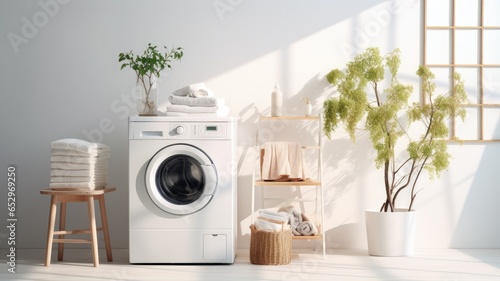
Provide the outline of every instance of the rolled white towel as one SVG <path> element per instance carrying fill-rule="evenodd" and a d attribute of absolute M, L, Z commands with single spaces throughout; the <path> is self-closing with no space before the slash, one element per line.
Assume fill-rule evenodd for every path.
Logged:
<path fill-rule="evenodd" d="M 184 96 L 178 96 L 172 95 L 168 97 L 171 104 L 178 105 L 199 106 L 203 107 L 208 106 L 215 106 L 224 104 L 224 100 L 213 97 L 200 97 L 196 98 Z"/>
<path fill-rule="evenodd" d="M 67 138 L 63 139 L 57 140 L 51 143 L 51 147 L 55 149 L 65 149 L 74 150 L 87 153 L 91 155 L 96 155 L 100 152 L 106 151 L 110 151 L 110 147 L 106 145 L 100 143 L 96 143 L 90 142 L 83 140 L 71 138 Z"/>
<path fill-rule="evenodd" d="M 180 96 L 199 97 L 213 97 L 214 95 L 212 91 L 206 87 L 204 83 L 202 82 L 203 83 L 198 83 L 189 85 L 174 91 L 174 92 L 171 93 L 176 96 Z"/>
<path fill-rule="evenodd" d="M 303 221 L 297 226 L 296 231 L 302 235 L 303 236 L 312 236 L 317 235 L 318 231 L 316 227 L 312 221 Z"/>
<path fill-rule="evenodd" d="M 302 218 L 301 212 L 300 212 L 292 206 L 287 206 L 279 209 L 278 212 L 285 212 L 289 214 L 289 223 L 291 227 L 293 235 L 298 236 L 302 235 L 297 231 L 297 226 L 303 221 Z"/>

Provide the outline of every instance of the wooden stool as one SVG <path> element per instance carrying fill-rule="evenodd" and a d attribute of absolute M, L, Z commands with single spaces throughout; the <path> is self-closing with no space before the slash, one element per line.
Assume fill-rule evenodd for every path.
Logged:
<path fill-rule="evenodd" d="M 45 266 L 49 266 L 51 261 L 52 247 L 53 242 L 58 243 L 58 262 L 63 260 L 64 243 L 87 243 L 91 244 L 94 267 L 99 265 L 98 245 L 97 236 L 97 231 L 103 231 L 107 258 L 107 262 L 112 262 L 112 256 L 107 218 L 105 205 L 104 194 L 110 192 L 115 191 L 116 187 L 104 187 L 106 188 L 96 190 L 74 189 L 44 189 L 39 192 L 44 195 L 51 195 L 51 201 L 49 217 L 47 244 Z M 90 229 L 76 230 L 65 230 L 66 206 L 66 202 L 87 202 L 88 206 L 88 212 L 90 224 Z M 99 200 L 99 204 L 100 208 L 102 227 L 98 228 L 96 226 L 94 204 L 94 200 Z M 79 239 L 65 239 L 64 236 L 68 234 L 81 234 L 86 233 L 91 234 L 91 240 Z M 54 231 L 58 201 L 60 205 L 59 231 Z M 54 239 L 53 235 L 59 235 L 58 239 Z"/>

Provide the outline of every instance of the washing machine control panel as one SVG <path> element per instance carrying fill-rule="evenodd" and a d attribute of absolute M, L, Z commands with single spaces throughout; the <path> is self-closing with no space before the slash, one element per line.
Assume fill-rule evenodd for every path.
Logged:
<path fill-rule="evenodd" d="M 194 136 L 213 137 L 225 137 L 226 135 L 226 129 L 225 124 L 219 123 L 215 123 L 211 124 L 198 124 L 194 125 Z"/>
<path fill-rule="evenodd" d="M 170 134 L 171 138 L 181 138 L 204 139 L 223 139 L 227 138 L 227 123 L 220 123 L 216 122 L 210 123 L 174 123 L 170 124 Z"/>

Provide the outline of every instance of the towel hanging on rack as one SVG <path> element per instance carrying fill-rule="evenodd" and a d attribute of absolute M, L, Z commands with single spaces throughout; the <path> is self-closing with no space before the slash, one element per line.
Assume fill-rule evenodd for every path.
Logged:
<path fill-rule="evenodd" d="M 301 144 L 294 142 L 268 142 L 264 144 L 264 153 L 261 170 L 261 174 L 262 180 L 304 180 L 306 177 L 305 168 L 303 164 L 302 149 Z"/>

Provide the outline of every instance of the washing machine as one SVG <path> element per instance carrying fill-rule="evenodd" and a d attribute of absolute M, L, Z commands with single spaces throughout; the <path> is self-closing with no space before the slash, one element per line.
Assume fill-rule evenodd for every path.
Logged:
<path fill-rule="evenodd" d="M 158 116 L 153 117 L 130 116 L 129 123 L 129 263 L 170 263 L 174 264 L 193 263 L 234 263 L 236 249 L 236 210 L 237 206 L 236 173 L 236 146 L 237 120 L 232 117 L 217 117 L 189 118 Z"/>

